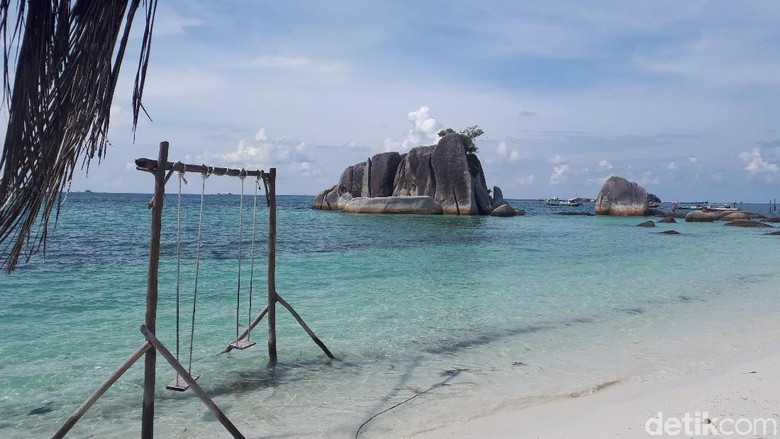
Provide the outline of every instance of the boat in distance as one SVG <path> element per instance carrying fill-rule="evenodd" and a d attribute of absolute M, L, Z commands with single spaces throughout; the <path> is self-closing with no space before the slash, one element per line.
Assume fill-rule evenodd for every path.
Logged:
<path fill-rule="evenodd" d="M 578 199 L 561 199 L 554 197 L 555 198 L 550 198 L 545 201 L 545 205 L 553 207 L 572 207 L 581 206 L 582 202 Z"/>

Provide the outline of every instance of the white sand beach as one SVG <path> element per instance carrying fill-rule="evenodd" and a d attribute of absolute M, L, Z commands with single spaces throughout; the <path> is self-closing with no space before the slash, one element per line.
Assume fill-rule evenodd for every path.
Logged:
<path fill-rule="evenodd" d="M 718 431 L 722 436 L 760 438 L 780 437 L 780 350 L 776 352 L 730 365 L 723 369 L 691 374 L 670 379 L 620 383 L 586 396 L 571 397 L 528 408 L 510 409 L 486 416 L 455 423 L 447 427 L 415 436 L 428 439 L 445 438 L 575 438 L 579 439 L 667 437 L 711 437 Z"/>

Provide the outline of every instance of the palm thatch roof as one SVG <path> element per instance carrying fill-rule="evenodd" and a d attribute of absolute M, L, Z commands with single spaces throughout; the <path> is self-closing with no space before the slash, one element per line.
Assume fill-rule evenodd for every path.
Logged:
<path fill-rule="evenodd" d="M 91 160 L 104 158 L 106 150 L 112 100 L 135 16 L 141 5 L 140 0 L 0 0 L 0 35 L 3 41 L 3 103 L 8 108 L 8 124 L 0 164 L 0 268 L 9 272 L 14 269 L 20 257 L 27 258 L 44 247 L 51 215 L 55 211 L 55 222 L 64 194 L 68 191 L 77 163 L 87 170 Z M 132 100 L 135 129 L 142 106 L 141 100 L 149 57 L 157 0 L 144 0 L 145 23 Z"/>

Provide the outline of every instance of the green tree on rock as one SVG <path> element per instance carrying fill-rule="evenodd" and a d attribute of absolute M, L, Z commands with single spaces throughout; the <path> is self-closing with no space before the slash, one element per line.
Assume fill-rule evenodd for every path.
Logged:
<path fill-rule="evenodd" d="M 466 128 L 457 133 L 460 136 L 462 142 L 464 146 L 465 150 L 468 154 L 475 154 L 478 149 L 474 142 L 476 138 L 484 134 L 484 131 L 477 126 L 479 125 L 475 125 Z M 438 132 L 439 138 L 451 133 L 456 133 L 452 128 L 447 128 Z"/>

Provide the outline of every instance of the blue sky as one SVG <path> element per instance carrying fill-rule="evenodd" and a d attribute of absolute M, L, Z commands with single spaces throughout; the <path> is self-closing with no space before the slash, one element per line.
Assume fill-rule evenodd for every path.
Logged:
<path fill-rule="evenodd" d="M 636 181 L 665 200 L 767 201 L 780 191 L 780 5 L 773 1 L 409 1 L 198 1 L 160 0 L 144 104 L 154 122 L 142 121 L 133 144 L 129 113 L 134 65 L 129 58 L 116 94 L 107 159 L 77 176 L 72 189 L 111 192 L 151 192 L 152 179 L 132 167 L 135 157 L 154 157 L 160 140 L 171 142 L 171 158 L 188 162 L 279 169 L 279 194 L 313 194 L 335 183 L 344 168 L 377 153 L 434 143 L 438 128 L 478 125 L 487 133 L 477 143 L 489 186 L 499 185 L 510 198 L 595 196 L 606 176 L 619 175 Z M 208 179 L 208 192 L 239 192 L 238 181 L 225 177 Z M 196 192 L 200 185 L 191 183 L 188 192 Z"/>

